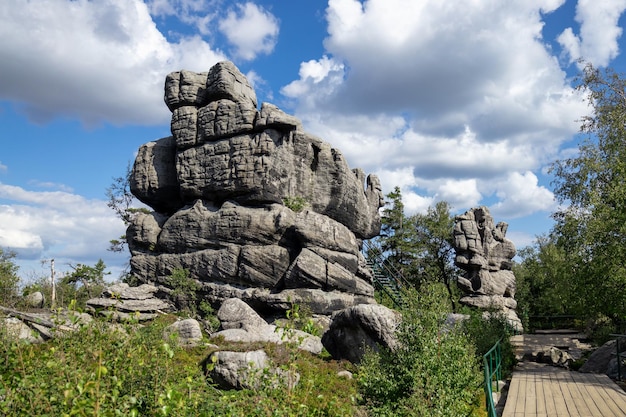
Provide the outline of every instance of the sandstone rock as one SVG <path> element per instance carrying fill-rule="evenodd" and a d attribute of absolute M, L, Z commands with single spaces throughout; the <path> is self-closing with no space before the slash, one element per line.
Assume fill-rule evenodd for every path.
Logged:
<path fill-rule="evenodd" d="M 187 347 L 192 347 L 197 346 L 202 339 L 203 338 L 202 331 L 200 324 L 197 320 L 190 318 L 188 319 L 180 320 L 168 326 L 164 331 L 164 337 L 168 339 L 173 336 L 175 336 L 176 343 L 180 346 Z"/>
<path fill-rule="evenodd" d="M 221 351 L 215 352 L 207 359 L 206 364 L 211 364 L 212 366 L 208 373 L 214 382 L 223 389 L 241 389 L 245 388 L 257 390 L 265 386 L 275 389 L 277 388 L 284 387 L 290 390 L 294 389 L 300 380 L 300 375 L 296 372 L 288 370 L 272 367 L 270 361 L 265 352 L 261 350 L 242 352 Z"/>
<path fill-rule="evenodd" d="M 5 335 L 9 340 L 18 341 L 22 341 L 30 343 L 42 343 L 44 340 L 39 333 L 17 318 L 9 317 L 7 318 L 3 318 L 0 324 Z"/>
<path fill-rule="evenodd" d="M 34 308 L 41 308 L 44 306 L 45 298 L 43 294 L 41 292 L 37 291 L 27 295 L 24 300 L 25 304 L 29 307 Z"/>
<path fill-rule="evenodd" d="M 610 340 L 600 347 L 593 351 L 593 352 L 579 370 L 579 372 L 605 374 L 612 378 L 617 378 L 616 344 L 616 340 Z M 626 343 L 622 342 L 620 344 L 621 352 L 626 352 Z M 626 375 L 626 368 L 622 368 L 622 373 Z"/>
<path fill-rule="evenodd" d="M 236 292 L 254 305 L 269 310 L 283 309 L 286 304 L 284 295 L 301 290 L 309 291 L 316 312 L 329 312 L 355 304 L 373 302 L 372 274 L 359 251 L 360 240 L 377 236 L 381 225 L 379 209 L 384 203 L 381 186 L 377 177 L 349 167 L 340 151 L 318 138 L 305 132 L 300 121 L 271 104 L 263 103 L 259 112 L 255 92 L 244 75 L 231 62 L 220 62 L 205 73 L 182 71 L 168 74 L 165 84 L 165 103 L 172 112 L 171 136 L 143 145 L 139 150 L 130 178 L 131 191 L 141 201 L 155 210 L 151 215 L 137 214 L 128 228 L 127 238 L 131 254 L 131 273 L 142 283 L 157 284 L 162 295 L 174 292 L 169 278 L 175 270 L 186 269 L 209 302 L 217 304 Z M 301 211 L 289 203 L 295 199 L 305 201 L 306 209 Z"/>
<path fill-rule="evenodd" d="M 456 254 L 455 262 L 457 266 L 465 271 L 464 275 L 459 277 L 457 281 L 459 288 L 467 295 L 461 299 L 460 303 L 482 309 L 498 309 L 502 311 L 510 322 L 519 332 L 523 331 L 521 321 L 515 312 L 516 304 L 514 299 L 516 287 L 515 277 L 512 271 L 512 260 L 516 252 L 515 248 L 512 242 L 506 238 L 507 224 L 503 222 L 496 224 L 486 206 L 472 209 L 461 215 L 456 217 L 453 235 Z"/>
<path fill-rule="evenodd" d="M 86 302 L 86 306 L 88 311 L 106 316 L 114 320 L 124 321 L 131 319 L 142 321 L 150 320 L 165 312 L 173 311 L 174 307 L 172 303 L 161 298 L 156 297 L 158 290 L 156 286 L 148 284 L 143 284 L 137 287 L 131 287 L 124 283 L 115 284 L 105 289 L 100 297 L 91 299 Z"/>
<path fill-rule="evenodd" d="M 218 311 L 217 315 L 221 322 L 222 330 L 211 335 L 213 339 L 222 339 L 228 342 L 242 342 L 246 343 L 265 342 L 280 344 L 288 343 L 301 350 L 304 350 L 314 354 L 320 354 L 323 348 L 320 338 L 298 330 L 290 329 L 289 330 L 269 324 L 258 315 L 255 311 L 242 301 L 237 299 L 231 299 L 225 301 Z"/>
<path fill-rule="evenodd" d="M 209 370 L 209 375 L 213 381 L 219 386 L 225 389 L 230 389 L 257 388 L 263 375 L 263 370 L 269 367 L 269 359 L 266 353 L 262 350 L 243 352 L 221 351 L 215 352 L 208 358 L 208 363 L 213 364 L 213 368 Z"/>
<path fill-rule="evenodd" d="M 358 305 L 337 312 L 332 315 L 330 327 L 323 337 L 322 342 L 324 346 L 335 359 L 346 359 L 354 363 L 359 363 L 367 347 L 378 351 L 379 346 L 394 348 L 397 342 L 394 333 L 400 321 L 400 315 L 396 312 L 381 305 Z"/>

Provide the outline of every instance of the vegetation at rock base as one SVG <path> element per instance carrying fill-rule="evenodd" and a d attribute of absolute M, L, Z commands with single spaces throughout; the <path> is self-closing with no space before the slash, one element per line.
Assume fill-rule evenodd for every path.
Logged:
<path fill-rule="evenodd" d="M 378 416 L 477 416 L 484 412 L 481 395 L 483 378 L 481 370 L 482 356 L 498 340 L 508 335 L 503 320 L 496 319 L 485 321 L 478 316 L 463 324 L 450 328 L 442 327 L 450 307 L 445 286 L 440 283 L 431 283 L 423 285 L 419 292 L 414 289 L 411 293 L 411 304 L 403 313 L 403 319 L 398 332 L 398 346 L 394 349 L 383 349 L 379 352 L 368 351 L 359 368 L 357 379 L 360 391 L 371 415 Z M 511 348 L 504 351 L 510 371 L 514 360 Z"/>
<path fill-rule="evenodd" d="M 18 285 L 20 280 L 17 274 L 19 268 L 13 261 L 16 255 L 14 252 L 4 250 L 0 247 L 0 303 L 5 306 L 13 304 L 17 297 L 19 288 Z"/>
<path fill-rule="evenodd" d="M 291 355 L 278 346 L 264 346 L 278 366 L 295 367 L 301 376 L 300 383 L 292 390 L 268 385 L 259 390 L 223 391 L 210 384 L 199 365 L 212 351 L 208 347 L 185 349 L 176 347 L 175 341 L 163 340 L 163 329 L 171 319 L 165 318 L 146 326 L 130 323 L 112 326 L 103 320 L 85 326 L 75 333 L 38 345 L 12 343 L 3 336 L 0 345 L 0 415 L 23 416 L 261 416 L 349 416 L 358 413 L 356 383 L 336 375 L 339 370 L 345 369 L 345 365 L 321 359 L 304 352 Z M 227 349 L 240 350 L 247 347 L 231 344 Z"/>

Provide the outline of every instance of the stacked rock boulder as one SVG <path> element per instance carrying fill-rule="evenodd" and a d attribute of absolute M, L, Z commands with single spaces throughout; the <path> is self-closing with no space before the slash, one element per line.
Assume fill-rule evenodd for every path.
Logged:
<path fill-rule="evenodd" d="M 521 322 L 516 312 L 517 303 L 515 299 L 516 281 L 512 270 L 513 258 L 517 252 L 513 242 L 505 238 L 508 226 L 504 221 L 496 224 L 487 207 L 482 206 L 470 210 L 455 218 L 454 237 L 454 245 L 456 252 L 455 264 L 464 271 L 464 275 L 457 278 L 458 286 L 466 295 L 459 300 L 462 304 L 490 311 L 497 311 L 503 314 L 516 331 L 523 331 Z"/>
<path fill-rule="evenodd" d="M 154 284 L 165 292 L 171 289 L 170 278 L 174 270 L 186 269 L 197 284 L 202 297 L 215 304 L 232 297 L 240 298 L 257 309 L 284 310 L 293 302 L 308 302 L 314 313 L 328 314 L 353 305 L 374 302 L 370 271 L 359 249 L 362 240 L 376 236 L 380 229 L 379 209 L 384 201 L 378 177 L 349 168 L 341 153 L 322 140 L 303 131 L 300 121 L 266 102 L 257 110 L 256 95 L 245 76 L 230 62 L 220 62 L 207 73 L 175 72 L 166 77 L 165 102 L 172 113 L 171 136 L 141 146 L 132 169 L 130 183 L 132 194 L 155 211 L 137 215 L 127 231 L 127 239 L 131 253 L 131 272 L 140 282 Z"/>

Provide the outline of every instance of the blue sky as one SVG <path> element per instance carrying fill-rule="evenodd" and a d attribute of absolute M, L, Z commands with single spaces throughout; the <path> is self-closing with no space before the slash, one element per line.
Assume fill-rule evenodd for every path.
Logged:
<path fill-rule="evenodd" d="M 93 264 L 102 257 L 115 277 L 129 256 L 107 252 L 108 241 L 124 233 L 123 225 L 106 205 L 105 191 L 115 177 L 123 175 L 140 144 L 168 136 L 170 115 L 163 101 L 163 82 L 169 72 L 179 70 L 207 71 L 216 61 L 232 60 L 253 83 L 260 102 L 267 101 L 300 118 L 307 130 L 342 150 L 350 165 L 380 176 L 385 194 L 400 185 L 408 212 L 421 212 L 439 200 L 447 200 L 457 214 L 479 205 L 487 205 L 497 221 L 509 222 L 508 236 L 519 249 L 550 229 L 555 204 L 547 170 L 552 161 L 575 153 L 579 118 L 590 111 L 582 96 L 571 87 L 579 57 L 595 65 L 625 71 L 623 33 L 626 0 L 532 0 L 513 2 L 494 0 L 457 1 L 449 0 L 308 0 L 242 1 L 210 0 L 3 0 L 0 4 L 0 116 L 2 145 L 0 152 L 0 247 L 17 251 L 21 276 L 28 280 L 48 273 L 41 260 L 54 258 L 61 274 L 77 263 Z"/>

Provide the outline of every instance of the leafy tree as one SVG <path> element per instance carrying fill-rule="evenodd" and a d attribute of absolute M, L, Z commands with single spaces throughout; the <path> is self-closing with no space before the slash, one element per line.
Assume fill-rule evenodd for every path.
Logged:
<path fill-rule="evenodd" d="M 18 285 L 20 280 L 17 274 L 19 267 L 15 264 L 14 259 L 16 256 L 16 252 L 5 250 L 0 247 L 0 303 L 4 305 L 12 304 L 17 300 L 18 292 Z"/>
<path fill-rule="evenodd" d="M 382 217 L 382 224 L 379 242 L 380 246 L 380 250 L 384 255 L 386 262 L 390 263 L 406 277 L 413 275 L 412 267 L 412 263 L 415 253 L 414 243 L 415 239 L 415 230 L 411 219 L 405 215 L 401 192 L 400 188 L 396 186 L 393 191 L 386 195 L 387 199 Z"/>
<path fill-rule="evenodd" d="M 94 266 L 90 266 L 82 264 L 78 264 L 70 267 L 74 270 L 60 280 L 61 286 L 67 286 L 74 291 L 74 297 L 77 301 L 82 302 L 94 297 L 102 290 L 105 285 L 104 276 L 111 273 L 105 272 L 106 266 L 104 262 L 100 259 Z"/>
<path fill-rule="evenodd" d="M 386 207 L 383 211 L 381 233 L 378 239 L 379 250 L 386 262 L 402 273 L 403 277 L 417 288 L 428 282 L 440 282 L 446 286 L 454 310 L 455 302 L 458 296 L 454 283 L 458 274 L 458 270 L 454 264 L 454 251 L 452 243 L 452 233 L 454 225 L 454 219 L 450 212 L 450 208 L 448 202 L 439 202 L 433 207 L 429 207 L 426 213 L 409 216 L 405 214 L 401 191 L 397 186 L 393 191 L 387 195 Z"/>
<path fill-rule="evenodd" d="M 534 316 L 570 315 L 575 313 L 575 299 L 579 299 L 573 290 L 571 279 L 571 272 L 566 250 L 557 243 L 557 237 L 553 234 L 540 236 L 533 245 L 521 249 L 517 254 L 521 260 L 513 266 L 517 284 L 516 299 L 518 303 L 518 311 L 525 322 L 525 328 L 529 327 L 528 318 Z"/>
<path fill-rule="evenodd" d="M 456 300 L 458 296 L 455 283 L 460 272 L 454 263 L 455 252 L 453 244 L 453 237 L 454 219 L 450 213 L 450 206 L 446 201 L 436 202 L 435 207 L 429 207 L 426 214 L 416 214 L 412 219 L 415 229 L 415 244 L 417 251 L 415 261 L 419 276 L 428 281 L 444 283 L 454 312 L 456 309 Z"/>
<path fill-rule="evenodd" d="M 578 155 L 555 162 L 551 168 L 554 175 L 555 194 L 559 202 L 566 206 L 554 214 L 556 222 L 554 232 L 558 238 L 558 245 L 565 251 L 570 267 L 572 285 L 580 298 L 577 308 L 578 312 L 585 315 L 603 313 L 616 320 L 625 319 L 626 281 L 626 190 L 623 186 L 626 182 L 626 81 L 620 75 L 609 69 L 601 71 L 588 64 L 584 69 L 580 78 L 578 88 L 587 93 L 589 103 L 593 110 L 592 114 L 582 118 L 581 133 L 587 137 L 579 147 Z"/>

